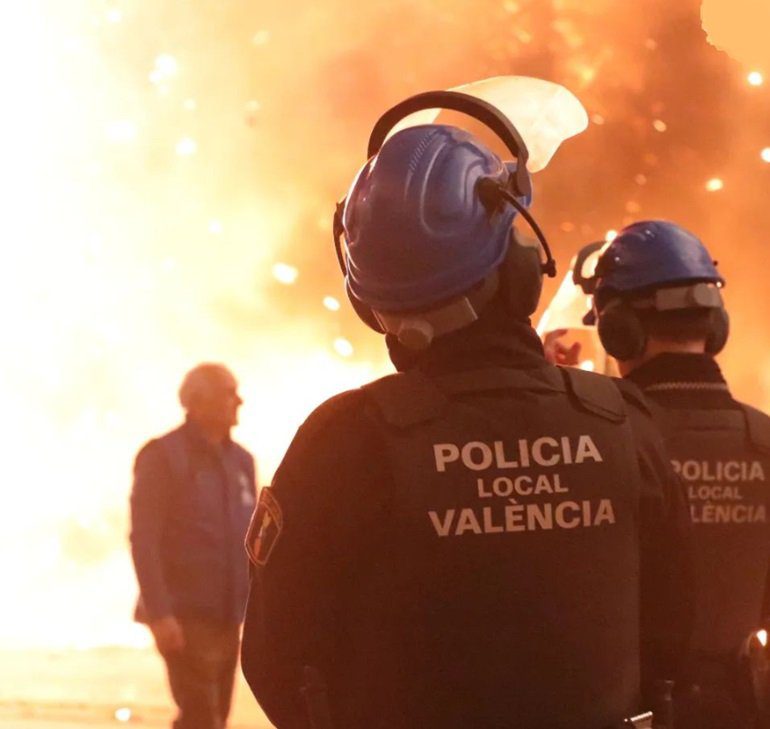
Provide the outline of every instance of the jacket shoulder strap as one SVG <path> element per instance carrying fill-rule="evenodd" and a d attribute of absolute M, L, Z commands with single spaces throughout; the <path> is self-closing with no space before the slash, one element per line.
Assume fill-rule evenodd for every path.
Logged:
<path fill-rule="evenodd" d="M 626 409 L 623 396 L 618 386 L 612 378 L 606 376 L 572 367 L 559 368 L 565 381 L 568 390 L 578 402 L 584 410 L 613 422 L 623 422 L 627 416 Z"/>
<path fill-rule="evenodd" d="M 386 421 L 391 425 L 402 428 L 432 420 L 442 413 L 447 403 L 447 398 L 428 377 L 415 369 L 408 372 L 390 375 L 363 386 L 362 390 L 375 404 Z"/>
<path fill-rule="evenodd" d="M 764 413 L 748 405 L 741 404 L 746 421 L 749 438 L 752 444 L 757 448 L 765 453 L 770 454 L 770 418 Z"/>

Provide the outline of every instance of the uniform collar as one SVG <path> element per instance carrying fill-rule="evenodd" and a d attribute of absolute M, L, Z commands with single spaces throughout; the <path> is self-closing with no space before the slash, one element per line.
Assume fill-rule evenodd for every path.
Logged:
<path fill-rule="evenodd" d="M 713 357 L 707 354 L 687 353 L 662 353 L 632 371 L 626 378 L 648 392 L 679 391 L 729 392 L 728 386 L 719 366 Z"/>
<path fill-rule="evenodd" d="M 402 372 L 412 369 L 418 369 L 431 376 L 494 366 L 522 369 L 535 369 L 545 365 L 542 343 L 529 322 L 514 320 L 505 312 L 493 305 L 492 311 L 486 313 L 476 322 L 470 326 L 437 339 L 426 352 L 415 353 L 401 346 L 390 334 L 386 339 L 390 356 L 397 370 Z"/>

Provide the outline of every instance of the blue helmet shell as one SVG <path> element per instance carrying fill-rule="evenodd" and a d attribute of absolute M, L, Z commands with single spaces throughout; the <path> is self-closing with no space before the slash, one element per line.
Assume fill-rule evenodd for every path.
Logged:
<path fill-rule="evenodd" d="M 485 278 L 502 263 L 510 244 L 512 224 L 517 212 L 508 202 L 492 212 L 486 208 L 477 191 L 477 181 L 484 176 L 505 181 L 514 167 L 504 162 L 471 134 L 455 127 L 443 125 L 423 125 L 405 129 L 392 136 L 360 171 L 347 197 L 342 219 L 347 259 L 347 284 L 353 296 L 373 309 L 389 312 L 420 310 L 463 293 Z M 520 201 L 528 206 L 531 200 Z"/>
<path fill-rule="evenodd" d="M 664 221 L 641 221 L 628 226 L 622 230 L 601 256 L 596 269 L 595 300 L 600 310 L 611 298 L 654 289 L 699 282 L 707 282 L 723 285 L 724 280 L 717 270 L 715 262 L 701 241 L 693 234 L 676 224 Z"/>

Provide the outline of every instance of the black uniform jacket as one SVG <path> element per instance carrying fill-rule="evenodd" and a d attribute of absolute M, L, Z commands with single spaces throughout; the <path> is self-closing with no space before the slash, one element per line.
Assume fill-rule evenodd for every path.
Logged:
<path fill-rule="evenodd" d="M 417 359 L 390 352 L 399 369 L 409 372 L 335 397 L 316 410 L 300 428 L 268 490 L 264 490 L 246 542 L 254 563 L 242 652 L 243 671 L 264 712 L 279 729 L 322 726 L 327 709 L 335 729 L 444 727 L 595 728 L 611 726 L 639 706 L 639 652 L 646 677 L 674 675 L 689 629 L 688 521 L 681 491 L 635 387 L 598 377 L 572 387 L 563 372 L 545 363 L 539 341 L 530 327 L 515 323 L 491 331 L 482 323 L 443 338 Z M 306 665 L 319 671 L 325 691 L 304 675 Z"/>
<path fill-rule="evenodd" d="M 760 627 L 766 611 L 763 601 L 770 559 L 770 528 L 768 521 L 770 490 L 770 417 L 733 399 L 716 361 L 707 354 L 662 354 L 631 373 L 630 377 L 658 407 L 653 409 L 657 420 L 665 433 L 669 452 L 682 479 L 692 518 L 696 592 L 696 615 L 693 639 L 694 656 L 735 658 L 750 633 Z"/>

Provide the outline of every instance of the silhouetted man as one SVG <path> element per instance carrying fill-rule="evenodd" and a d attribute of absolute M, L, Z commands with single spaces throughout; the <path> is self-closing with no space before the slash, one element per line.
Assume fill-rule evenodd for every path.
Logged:
<path fill-rule="evenodd" d="M 240 630 L 248 588 L 248 572 L 242 544 L 255 501 L 256 485 L 254 458 L 230 438 L 230 429 L 237 424 L 237 410 L 242 403 L 233 374 L 220 364 L 201 364 L 186 374 L 178 395 L 187 415 L 184 425 L 146 444 L 136 457 L 134 482 L 131 497 L 131 547 L 140 589 L 136 619 L 147 623 L 166 664 L 171 691 L 180 711 L 172 726 L 176 729 L 222 729 L 229 713 L 238 651 Z"/>

